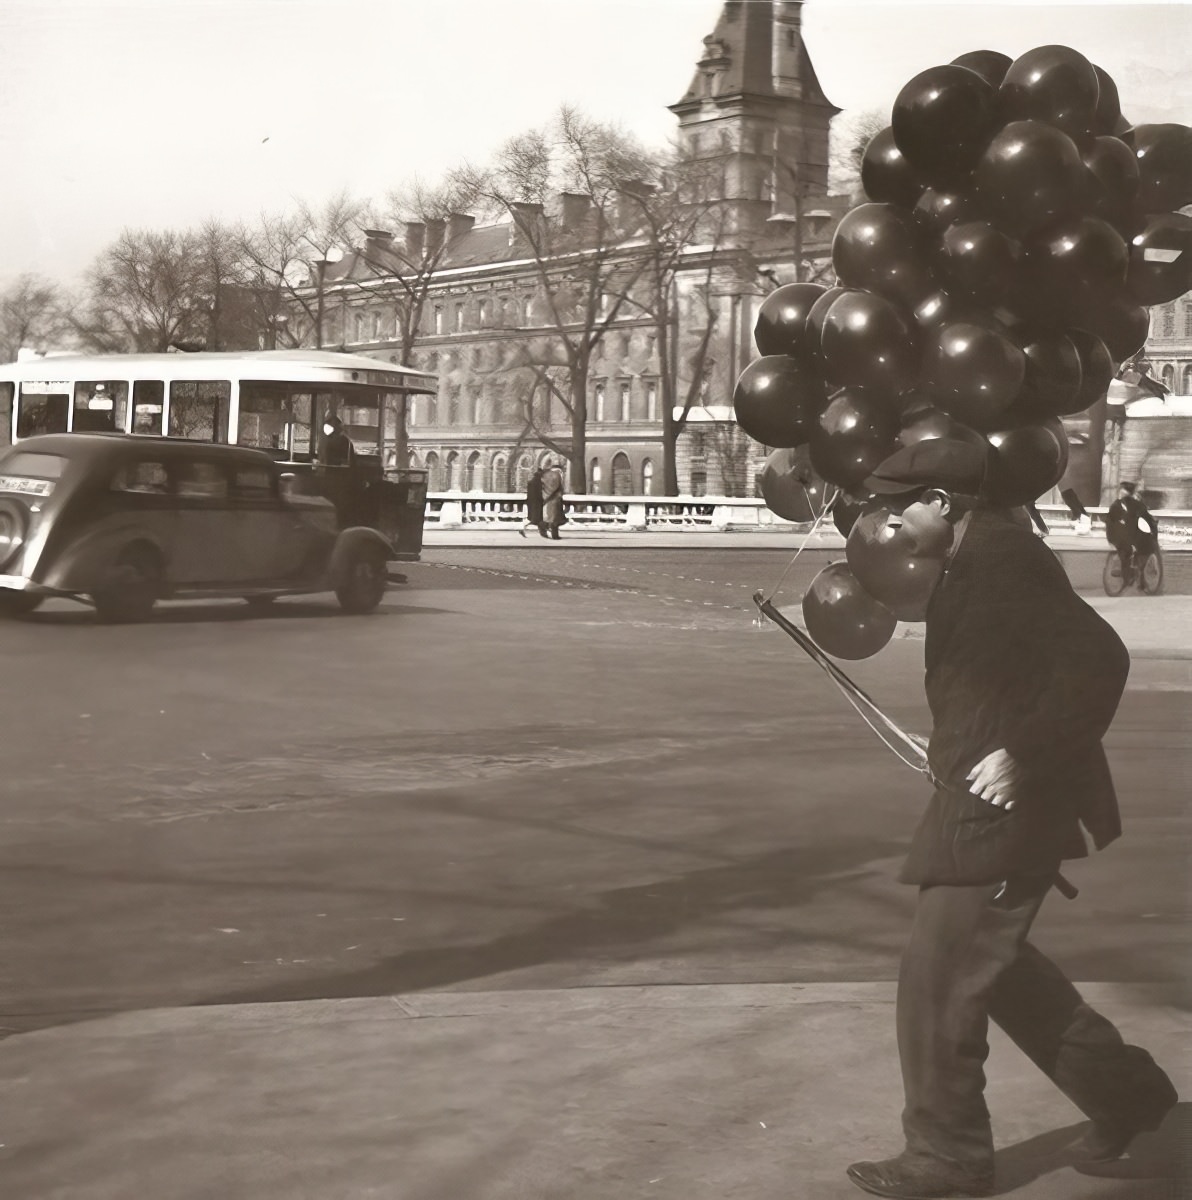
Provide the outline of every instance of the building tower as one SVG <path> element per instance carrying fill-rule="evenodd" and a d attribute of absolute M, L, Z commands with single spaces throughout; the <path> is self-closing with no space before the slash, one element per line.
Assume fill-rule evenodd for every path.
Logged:
<path fill-rule="evenodd" d="M 802 36 L 802 0 L 727 0 L 714 32 L 704 39 L 704 50 L 686 95 L 669 109 L 678 116 L 680 145 L 692 159 L 719 163 L 723 197 L 732 201 L 736 230 L 747 237 L 761 230 L 763 221 L 777 213 L 797 214 L 805 196 L 827 194 L 829 123 L 840 110 L 829 102 L 820 86 Z"/>

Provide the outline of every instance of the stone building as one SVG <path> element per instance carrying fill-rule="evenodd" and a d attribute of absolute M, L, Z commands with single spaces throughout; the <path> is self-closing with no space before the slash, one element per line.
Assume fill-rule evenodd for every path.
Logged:
<path fill-rule="evenodd" d="M 799 0 L 729 0 L 696 65 L 690 86 L 673 108 L 682 152 L 717 182 L 727 216 L 714 243 L 690 246 L 676 275 L 667 341 L 671 342 L 677 395 L 696 397 L 675 450 L 679 494 L 750 494 L 763 451 L 735 428 L 730 398 L 736 377 L 754 355 L 752 332 L 758 305 L 779 282 L 820 277 L 829 270 L 830 239 L 850 200 L 827 195 L 828 128 L 837 110 L 823 95 L 803 41 Z M 517 365 L 519 348 L 550 339 L 556 296 L 547 296 L 523 224 L 544 215 L 529 210 L 499 223 L 481 226 L 467 213 L 409 225 L 394 236 L 376 230 L 367 244 L 324 269 L 326 320 L 322 341 L 383 358 L 405 356 L 409 365 L 439 374 L 439 395 L 411 401 L 407 424 L 410 462 L 430 469 L 432 490 L 520 491 L 533 468 L 556 447 L 571 450 L 564 412 L 529 395 L 541 379 Z M 595 348 L 588 377 L 585 471 L 588 491 L 596 494 L 661 495 L 664 490 L 664 404 L 658 323 L 627 305 Z M 413 345 L 402 351 L 394 288 L 374 269 L 387 244 L 411 262 L 431 246 L 438 251 Z M 580 228 L 590 197 L 561 192 L 546 215 L 561 229 Z M 710 320 L 712 333 L 705 349 L 693 352 Z"/>

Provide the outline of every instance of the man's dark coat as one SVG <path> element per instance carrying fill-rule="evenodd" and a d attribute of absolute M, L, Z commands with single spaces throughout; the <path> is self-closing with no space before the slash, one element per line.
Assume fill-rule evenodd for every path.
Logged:
<path fill-rule="evenodd" d="M 541 524 L 544 518 L 543 513 L 544 504 L 542 486 L 542 470 L 537 470 L 531 475 L 527 484 L 526 497 L 526 518 L 529 523 L 536 524 Z"/>
<path fill-rule="evenodd" d="M 1129 668 L 1128 652 L 1112 628 L 1075 594 L 1059 561 L 1035 534 L 993 510 L 977 509 L 926 613 L 925 688 L 934 723 L 928 757 L 937 786 L 901 874 L 903 882 L 922 884 L 975 884 L 996 882 L 1016 873 L 1053 870 L 1061 859 L 1087 855 L 1080 824 L 1089 831 L 1098 850 L 1121 834 L 1120 818 L 1112 780 L 1101 743 L 1122 696 Z M 1023 770 L 1015 807 L 1010 813 L 971 793 L 965 776 L 985 755 L 1001 747 L 1010 752 Z"/>
<path fill-rule="evenodd" d="M 1133 495 L 1114 500 L 1107 510 L 1105 522 L 1107 540 L 1117 548 L 1127 545 L 1140 546 L 1146 545 L 1158 535 L 1158 526 L 1153 516 L 1142 502 Z M 1140 527 L 1139 521 L 1146 523 L 1149 533 Z"/>

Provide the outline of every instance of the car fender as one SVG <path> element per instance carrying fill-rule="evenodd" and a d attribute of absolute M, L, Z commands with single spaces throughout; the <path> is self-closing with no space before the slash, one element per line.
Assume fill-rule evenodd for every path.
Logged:
<path fill-rule="evenodd" d="M 381 553 L 387 562 L 394 554 L 392 543 L 375 529 L 361 526 L 348 528 L 338 533 L 329 561 L 327 571 L 329 579 L 333 587 L 338 586 L 343 579 L 349 562 L 354 554 L 362 548 L 372 548 Z"/>
<path fill-rule="evenodd" d="M 88 593 L 99 584 L 106 568 L 117 555 L 132 545 L 145 546 L 159 558 L 164 566 L 168 563 L 168 556 L 160 540 L 141 522 L 121 520 L 93 526 L 73 540 L 47 564 L 45 570 L 36 572 L 41 583 L 55 590 L 74 593 Z"/>

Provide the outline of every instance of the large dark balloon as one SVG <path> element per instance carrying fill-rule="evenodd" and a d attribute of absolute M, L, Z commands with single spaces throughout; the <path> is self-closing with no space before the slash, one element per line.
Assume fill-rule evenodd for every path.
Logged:
<path fill-rule="evenodd" d="M 816 472 L 827 481 L 846 489 L 860 483 L 882 462 L 898 448 L 897 436 L 899 425 L 897 413 L 888 395 L 857 387 L 841 389 L 833 395 L 818 418 L 810 442 L 811 462 Z"/>
<path fill-rule="evenodd" d="M 942 575 L 953 538 L 953 528 L 945 521 L 940 521 L 924 504 L 909 505 L 901 514 L 881 506 L 872 507 L 858 518 L 847 537 L 846 550 L 848 565 L 865 591 L 902 621 L 924 620 L 927 605 Z"/>
<path fill-rule="evenodd" d="M 999 88 L 1013 60 L 1007 55 L 1000 52 L 988 50 L 979 50 L 963 54 L 952 61 L 953 65 L 965 67 L 976 72 L 994 88 Z"/>
<path fill-rule="evenodd" d="M 782 285 L 769 294 L 760 307 L 754 333 L 756 346 L 762 355 L 787 354 L 810 362 L 817 347 L 811 340 L 807 331 L 807 319 L 813 304 L 828 290 L 823 285 L 799 282 Z"/>
<path fill-rule="evenodd" d="M 931 237 L 939 237 L 951 226 L 958 222 L 978 219 L 980 215 L 973 199 L 963 192 L 948 191 L 937 188 L 926 188 L 918 199 L 913 210 L 913 216 L 918 227 Z"/>
<path fill-rule="evenodd" d="M 1025 354 L 994 321 L 961 320 L 943 326 L 925 350 L 923 376 L 938 407 L 961 422 L 981 431 L 996 428 L 1002 415 L 1020 390 L 1025 373 Z"/>
<path fill-rule="evenodd" d="M 972 221 L 954 225 L 943 234 L 939 258 L 939 272 L 949 293 L 991 308 L 1000 304 L 1009 297 L 1017 280 L 1022 252 L 1020 244 L 985 221 Z"/>
<path fill-rule="evenodd" d="M 1094 69 L 1098 82 L 1098 97 L 1094 112 L 1093 132 L 1098 135 L 1111 135 L 1116 132 L 1122 117 L 1118 89 L 1112 77 L 1100 67 L 1094 64 Z"/>
<path fill-rule="evenodd" d="M 808 315 L 806 326 L 808 340 L 814 347 L 817 364 L 822 365 L 820 351 L 824 321 L 829 310 L 839 298 L 849 293 L 852 289 L 835 286 L 829 288 L 813 305 Z"/>
<path fill-rule="evenodd" d="M 995 135 L 973 173 L 974 194 L 997 226 L 1013 236 L 1019 236 L 1041 227 L 1058 217 L 1079 212 L 1089 203 L 1087 169 L 1073 140 L 1058 129 L 1039 121 L 1011 121 Z"/>
<path fill-rule="evenodd" d="M 902 426 L 898 436 L 900 444 L 905 447 L 936 438 L 945 438 L 980 445 L 986 445 L 984 436 L 933 406 L 927 405 L 906 409 L 901 416 Z"/>
<path fill-rule="evenodd" d="M 749 436 L 765 445 L 773 447 L 794 447 L 808 442 L 816 418 L 823 409 L 826 399 L 822 380 L 809 367 L 786 355 L 774 355 L 756 359 L 746 367 L 737 381 L 733 401 L 737 423 Z"/>
<path fill-rule="evenodd" d="M 893 396 L 905 389 L 918 376 L 919 360 L 916 336 L 910 324 L 894 306 L 882 297 L 867 291 L 853 291 L 838 298 L 828 310 L 820 336 L 820 360 L 824 378 L 833 384 L 881 388 Z"/>
<path fill-rule="evenodd" d="M 1032 424 L 1052 417 L 1079 412 L 1085 405 L 1080 401 L 1083 376 L 1080 356 L 1072 340 L 1064 334 L 1039 335 L 1023 345 L 1026 367 L 1023 385 L 1008 414 L 1015 424 Z"/>
<path fill-rule="evenodd" d="M 832 505 L 832 516 L 834 525 L 840 534 L 847 538 L 855 522 L 865 510 L 869 501 L 865 499 L 855 497 L 840 489 L 837 493 Z"/>
<path fill-rule="evenodd" d="M 892 129 L 887 127 L 876 134 L 867 145 L 861 160 L 861 180 L 865 193 L 872 201 L 896 204 L 908 208 L 913 207 L 923 189 L 923 184 L 894 142 Z"/>
<path fill-rule="evenodd" d="M 1147 214 L 1179 209 L 1192 203 L 1192 128 L 1182 124 L 1163 123 L 1134 126 L 1133 139 L 1140 174 L 1139 203 Z"/>
<path fill-rule="evenodd" d="M 1114 298 L 1099 306 L 1090 306 L 1082 315 L 1079 327 L 1095 335 L 1102 341 L 1115 362 L 1119 363 L 1134 356 L 1145 344 L 1149 331 L 1150 318 L 1147 307 L 1134 304 L 1130 299 Z"/>
<path fill-rule="evenodd" d="M 1066 46 L 1051 45 L 1034 48 L 1013 61 L 1001 84 L 997 99 L 1002 113 L 1007 120 L 1035 120 L 1047 122 L 1073 137 L 1082 137 L 1092 129 L 1099 99 L 1099 84 L 1095 68 L 1082 54 Z"/>
<path fill-rule="evenodd" d="M 1139 188 L 1139 173 L 1137 160 L 1131 148 L 1118 138 L 1110 136 L 1102 136 L 1094 139 L 1082 150 L 1082 158 L 1091 175 L 1095 192 L 1093 207 L 1094 214 L 1114 224 L 1119 231 L 1131 224 L 1133 207 Z"/>
<path fill-rule="evenodd" d="M 840 283 L 846 287 L 869 290 L 894 301 L 912 305 L 933 289 L 922 233 L 903 211 L 889 204 L 869 203 L 857 206 L 848 212 L 837 227 L 832 244 L 832 262 Z"/>
<path fill-rule="evenodd" d="M 803 599 L 802 608 L 804 622 L 811 637 L 828 655 L 848 660 L 858 660 L 872 656 L 888 643 L 896 629 L 896 618 L 865 591 L 845 563 L 834 563 L 823 569 L 812 581 Z"/>
<path fill-rule="evenodd" d="M 1192 217 L 1174 212 L 1157 215 L 1150 219 L 1143 231 L 1133 239 L 1127 276 L 1127 291 L 1136 302 L 1147 306 L 1168 303 L 1192 289 Z"/>
<path fill-rule="evenodd" d="M 989 434 L 989 440 L 997 452 L 989 490 L 990 498 L 995 505 L 1014 507 L 1032 502 L 1058 483 L 1066 470 L 1068 458 L 1068 441 L 1062 425 L 1057 419 L 1050 419 L 1042 423 Z"/>
<path fill-rule="evenodd" d="M 759 475 L 759 488 L 768 508 L 782 519 L 797 523 L 813 522 L 825 509 L 824 482 L 818 479 L 811 469 L 806 449 L 775 449 L 767 458 Z"/>
<path fill-rule="evenodd" d="M 913 77 L 899 92 L 893 105 L 891 123 L 895 143 L 912 166 L 930 182 L 954 179 L 971 169 L 983 152 L 996 126 L 995 104 L 997 92 L 983 77 L 966 67 L 949 64 L 930 68 Z"/>
<path fill-rule="evenodd" d="M 1083 411 L 1104 397 L 1115 372 L 1113 360 L 1108 350 L 1099 337 L 1083 329 L 1073 329 L 1068 335 L 1080 358 L 1082 373 L 1081 389 L 1074 412 Z"/>
<path fill-rule="evenodd" d="M 1077 323 L 1088 307 L 1100 307 L 1123 292 L 1129 255 L 1121 235 L 1107 222 L 1095 217 L 1074 217 L 1055 222 L 1046 231 L 1024 242 L 1023 267 L 1023 292 L 1017 299 L 1017 307 L 1041 326 L 1063 329 Z"/>

